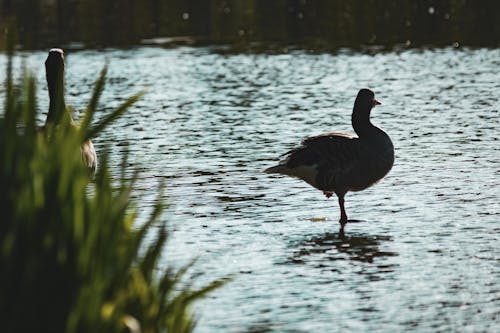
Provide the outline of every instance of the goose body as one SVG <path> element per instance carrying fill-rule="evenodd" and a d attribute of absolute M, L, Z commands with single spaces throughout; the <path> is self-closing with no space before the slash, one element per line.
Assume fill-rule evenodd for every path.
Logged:
<path fill-rule="evenodd" d="M 59 125 L 66 114 L 72 123 L 71 115 L 65 103 L 64 94 L 64 53 L 62 49 L 54 48 L 49 51 L 48 57 L 45 62 L 46 72 L 46 78 L 48 86 L 49 96 L 50 102 L 49 109 L 46 120 L 45 127 L 51 124 L 55 126 Z M 97 168 L 97 155 L 94 147 L 92 141 L 89 139 L 82 143 L 80 148 L 83 162 L 92 174 Z"/>
<path fill-rule="evenodd" d="M 394 160 L 394 148 L 390 138 L 385 132 L 371 123 L 370 118 L 370 112 L 374 106 L 380 104 L 374 97 L 374 93 L 367 89 L 361 89 L 355 101 L 352 116 L 352 125 L 358 137 L 340 133 L 329 133 L 311 137 L 304 139 L 299 147 L 291 150 L 285 154 L 286 158 L 277 165 L 266 169 L 266 173 L 276 173 L 296 177 L 305 181 L 312 186 L 322 191 L 328 198 L 334 193 L 338 196 L 341 213 L 340 221 L 342 234 L 344 226 L 347 222 L 347 216 L 344 206 L 344 197 L 348 191 L 360 191 L 369 187 L 384 177 L 391 170 Z"/>

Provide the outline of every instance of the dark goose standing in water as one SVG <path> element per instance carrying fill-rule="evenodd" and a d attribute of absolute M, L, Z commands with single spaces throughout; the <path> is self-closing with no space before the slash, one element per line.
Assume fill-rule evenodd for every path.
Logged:
<path fill-rule="evenodd" d="M 45 62 L 46 74 L 50 102 L 49 109 L 46 120 L 45 127 L 49 125 L 58 126 L 62 120 L 64 116 L 63 112 L 68 112 L 67 115 L 72 122 L 71 115 L 65 103 L 64 94 L 64 53 L 62 49 L 54 48 L 49 51 L 48 57 Z M 90 138 L 82 143 L 81 148 L 82 160 L 92 173 L 94 173 L 97 167 L 97 155 Z"/>
<path fill-rule="evenodd" d="M 266 169 L 265 173 L 277 173 L 297 177 L 323 192 L 327 198 L 336 193 L 340 208 L 340 235 L 344 234 L 344 227 L 348 220 L 344 205 L 344 197 L 348 191 L 360 191 L 369 187 L 385 176 L 393 166 L 394 158 L 394 147 L 388 135 L 379 128 L 373 125 L 370 120 L 370 114 L 373 107 L 382 103 L 376 100 L 373 92 L 368 89 L 361 89 L 356 98 L 351 119 L 353 128 L 358 137 L 348 135 L 340 133 L 329 133 L 307 138 L 303 140 L 300 147 L 293 149 L 285 154 L 286 158 L 277 165 Z"/>

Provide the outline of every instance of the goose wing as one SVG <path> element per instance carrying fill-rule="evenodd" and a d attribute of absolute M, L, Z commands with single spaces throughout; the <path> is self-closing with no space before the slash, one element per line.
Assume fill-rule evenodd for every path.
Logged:
<path fill-rule="evenodd" d="M 304 180 L 320 190 L 327 191 L 332 191 L 338 193 L 346 192 L 350 186 L 352 175 L 359 167 L 361 149 L 358 138 L 338 133 L 329 133 L 307 138 L 303 140 L 301 146 L 291 150 L 285 154 L 287 158 L 279 164 L 283 170 L 278 172 L 295 176 Z"/>
<path fill-rule="evenodd" d="M 340 133 L 329 133 L 307 138 L 303 140 L 300 147 L 291 150 L 285 154 L 289 157 L 285 160 L 287 167 L 292 168 L 304 165 L 316 165 L 329 167 L 330 169 L 345 168 L 352 164 L 356 157 L 356 149 L 358 138 Z"/>

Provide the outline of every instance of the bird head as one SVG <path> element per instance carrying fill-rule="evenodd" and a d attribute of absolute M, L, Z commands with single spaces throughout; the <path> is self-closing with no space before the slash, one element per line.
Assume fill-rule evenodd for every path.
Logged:
<path fill-rule="evenodd" d="M 374 92 L 366 88 L 359 91 L 355 101 L 355 108 L 361 109 L 364 110 L 370 110 L 377 105 L 378 105 L 382 104 L 375 98 Z"/>
<path fill-rule="evenodd" d="M 64 53 L 62 49 L 56 48 L 52 48 L 49 52 L 48 56 L 45 62 L 46 73 L 46 77 L 49 89 L 62 89 L 62 84 L 64 77 Z"/>

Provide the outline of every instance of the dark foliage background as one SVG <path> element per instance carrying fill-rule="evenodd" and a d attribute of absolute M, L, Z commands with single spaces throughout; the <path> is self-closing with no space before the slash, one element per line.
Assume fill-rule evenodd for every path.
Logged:
<path fill-rule="evenodd" d="M 299 44 L 304 43 L 313 47 L 331 47 L 365 45 L 371 44 L 388 46 L 402 44 L 410 46 L 433 45 L 499 46 L 500 39 L 500 2 L 493 0 L 473 1 L 469 0 L 299 0 L 96 0 L 0 0 L 1 25 L 9 18 L 15 19 L 21 44 L 26 48 L 46 47 L 47 43 L 61 45 L 76 41 L 85 47 L 136 45 L 149 37 L 188 36 L 192 38 L 166 39 L 163 43 L 226 43 L 247 45 L 251 42 L 278 42 Z"/>

